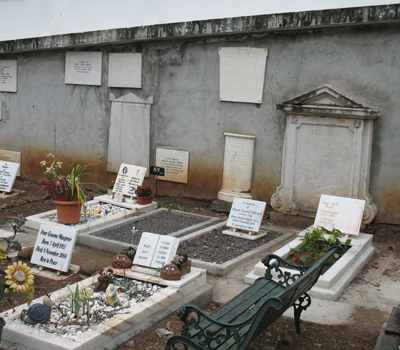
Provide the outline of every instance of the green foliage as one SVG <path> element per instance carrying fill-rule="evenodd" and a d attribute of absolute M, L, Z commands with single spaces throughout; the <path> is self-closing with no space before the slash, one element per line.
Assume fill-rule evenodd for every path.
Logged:
<path fill-rule="evenodd" d="M 163 207 L 164 208 L 168 209 L 168 212 L 171 212 L 173 210 L 184 211 L 184 209 L 182 207 L 175 203 L 163 204 L 160 199 L 156 198 L 157 199 L 153 199 L 157 202 L 157 208 Z"/>
<path fill-rule="evenodd" d="M 71 310 L 76 314 L 74 315 L 79 315 L 79 313 L 82 307 L 82 313 L 88 315 L 89 315 L 90 308 L 89 301 L 92 295 L 92 292 L 88 291 L 87 291 L 85 287 L 79 288 L 79 285 L 77 284 L 74 292 L 73 293 L 70 289 L 68 284 L 67 288 L 71 293 L 66 297 L 70 299 Z"/>

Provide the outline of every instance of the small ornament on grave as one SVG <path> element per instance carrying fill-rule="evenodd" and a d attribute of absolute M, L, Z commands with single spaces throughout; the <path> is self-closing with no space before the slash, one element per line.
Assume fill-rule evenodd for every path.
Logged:
<path fill-rule="evenodd" d="M 178 267 L 174 264 L 168 264 L 164 266 L 163 266 L 161 270 L 161 278 L 165 279 L 166 280 L 180 280 L 181 278 L 181 273 Z"/>
<path fill-rule="evenodd" d="M 131 246 L 124 246 L 123 249 L 120 254 L 123 254 L 127 256 L 133 261 L 136 253 L 136 251 L 135 247 Z M 134 230 L 132 230 L 133 235 L 134 234 Z M 136 233 L 136 230 L 135 231 Z"/>
<path fill-rule="evenodd" d="M 94 292 L 99 292 L 101 291 L 106 292 L 107 287 L 112 283 L 113 283 L 113 271 L 114 270 L 110 269 L 105 270 L 103 268 L 98 278 L 97 283 L 94 289 Z"/>
<path fill-rule="evenodd" d="M 182 276 L 190 272 L 191 266 L 191 260 L 189 259 L 188 258 L 187 254 L 183 251 L 179 251 L 177 255 L 174 256 L 171 262 L 171 263 L 176 265 L 179 269 L 181 273 Z"/>
<path fill-rule="evenodd" d="M 127 255 L 123 254 L 118 254 L 112 258 L 112 266 L 115 268 L 120 268 L 124 269 L 129 268 L 132 266 L 132 261 Z"/>
<path fill-rule="evenodd" d="M 114 284 L 110 283 L 106 290 L 107 297 L 108 295 L 107 304 L 111 306 L 111 307 L 115 307 L 119 305 L 120 303 L 120 301 L 117 295 L 117 291 L 114 285 Z"/>
<path fill-rule="evenodd" d="M 51 307 L 53 303 L 51 299 L 50 300 L 50 295 L 43 297 L 43 304 L 37 303 L 30 306 L 28 310 L 28 315 L 24 321 L 26 323 L 31 325 L 35 325 L 39 323 L 43 323 L 49 320 L 50 318 L 51 311 Z"/>

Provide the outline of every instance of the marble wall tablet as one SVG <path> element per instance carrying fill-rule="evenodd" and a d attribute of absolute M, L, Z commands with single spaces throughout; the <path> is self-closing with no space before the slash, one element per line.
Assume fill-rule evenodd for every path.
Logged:
<path fill-rule="evenodd" d="M 157 176 L 158 181 L 159 180 L 183 183 L 187 183 L 188 181 L 189 152 L 162 148 L 157 148 L 156 155 L 156 165 L 165 169 L 165 176 Z"/>
<path fill-rule="evenodd" d="M 3 161 L 17 163 L 21 164 L 21 152 L 12 151 L 4 150 L 0 150 L 0 161 Z M 18 170 L 17 175 L 19 178 L 21 175 L 21 165 Z"/>
<path fill-rule="evenodd" d="M 0 60 L 0 91 L 5 92 L 17 92 L 17 60 Z"/>
<path fill-rule="evenodd" d="M 132 197 L 136 197 L 135 190 L 138 186 L 142 185 L 147 169 L 145 168 L 122 163 L 119 170 L 115 183 L 113 190 L 114 193 L 122 194 L 126 196 Z"/>
<path fill-rule="evenodd" d="M 17 175 L 17 173 L 21 165 L 17 163 L 0 161 L 0 191 L 3 192 L 11 192 L 14 183 Z"/>
<path fill-rule="evenodd" d="M 254 232 L 258 232 L 260 228 L 266 205 L 266 202 L 258 201 L 249 199 L 239 198 L 235 198 L 232 205 L 227 224 L 228 227 L 234 228 L 246 231 Z"/>
<path fill-rule="evenodd" d="M 72 52 L 66 52 L 65 69 L 65 84 L 90 85 L 101 86 L 102 61 L 102 52 L 90 52 L 74 51 Z"/>
<path fill-rule="evenodd" d="M 53 226 L 41 225 L 38 234 L 31 260 L 31 263 L 50 268 L 59 271 L 68 272 L 77 235 L 76 233 L 66 229 Z"/>
<path fill-rule="evenodd" d="M 320 226 L 328 230 L 332 230 L 334 228 L 339 230 L 344 234 L 359 235 L 360 231 L 360 228 L 366 201 L 357 199 L 348 198 L 326 195 L 321 195 L 319 204 L 314 224 L 314 228 Z"/>
<path fill-rule="evenodd" d="M 142 88 L 142 53 L 110 53 L 109 56 L 108 84 L 109 87 Z"/>

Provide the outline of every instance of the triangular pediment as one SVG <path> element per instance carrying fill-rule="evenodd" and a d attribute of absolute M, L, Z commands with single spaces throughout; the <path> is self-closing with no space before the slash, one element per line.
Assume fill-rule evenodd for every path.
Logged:
<path fill-rule="evenodd" d="M 132 93 L 129 93 L 116 99 L 113 99 L 113 102 L 132 103 L 137 104 L 152 104 L 153 102 L 153 97 L 151 96 L 146 100 Z"/>

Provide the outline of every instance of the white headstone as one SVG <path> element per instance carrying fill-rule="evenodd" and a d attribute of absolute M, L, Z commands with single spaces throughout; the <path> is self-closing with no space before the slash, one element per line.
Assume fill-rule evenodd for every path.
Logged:
<path fill-rule="evenodd" d="M 315 220 L 314 224 L 314 228 L 321 226 L 330 231 L 334 228 L 339 230 L 344 234 L 359 235 L 366 201 L 364 200 L 326 195 L 321 195 Z"/>
<path fill-rule="evenodd" d="M 17 163 L 21 164 L 21 152 L 12 151 L 4 150 L 0 150 L 0 161 L 3 161 Z M 21 167 L 20 167 L 17 173 L 17 176 L 21 176 Z"/>
<path fill-rule="evenodd" d="M 151 233 L 147 232 L 143 232 L 134 258 L 133 264 L 135 264 L 150 267 L 152 263 L 153 257 L 158 244 L 159 236 L 158 234 Z"/>
<path fill-rule="evenodd" d="M 65 69 L 65 84 L 88 85 L 92 85 L 101 86 L 102 61 L 102 52 L 90 52 L 74 51 L 72 52 L 66 52 Z"/>
<path fill-rule="evenodd" d="M 17 60 L 0 60 L 0 91 L 5 92 L 17 92 Z"/>
<path fill-rule="evenodd" d="M 17 163 L 0 161 L 0 191 L 3 192 L 11 192 L 14 183 L 17 175 L 17 173 L 21 165 Z"/>
<path fill-rule="evenodd" d="M 131 197 L 136 197 L 135 190 L 137 187 L 142 185 L 147 169 L 142 167 L 121 163 L 119 171 L 115 183 L 113 190 L 114 193 L 121 194 Z"/>
<path fill-rule="evenodd" d="M 151 267 L 156 268 L 160 268 L 165 265 L 170 263 L 174 255 L 176 255 L 179 243 L 179 238 L 164 235 L 160 235 L 159 238 L 158 244 L 155 251 L 152 263 L 151 262 Z"/>
<path fill-rule="evenodd" d="M 52 226 L 41 225 L 38 234 L 31 260 L 31 263 L 35 264 L 59 271 L 67 272 L 69 268 L 76 239 L 77 234 L 66 229 Z"/>
<path fill-rule="evenodd" d="M 175 182 L 184 183 L 188 183 L 189 152 L 185 151 L 176 150 L 161 148 L 157 148 L 156 155 L 156 165 L 160 167 L 165 168 L 165 176 L 158 176 L 157 179 L 160 180 Z"/>
<path fill-rule="evenodd" d="M 232 205 L 228 219 L 227 226 L 238 229 L 251 232 L 257 232 L 259 231 L 265 209 L 266 205 L 266 202 L 258 201 L 249 199 L 239 198 L 235 198 Z"/>
<path fill-rule="evenodd" d="M 142 88 L 142 53 L 110 53 L 109 56 L 108 84 L 109 87 Z"/>

